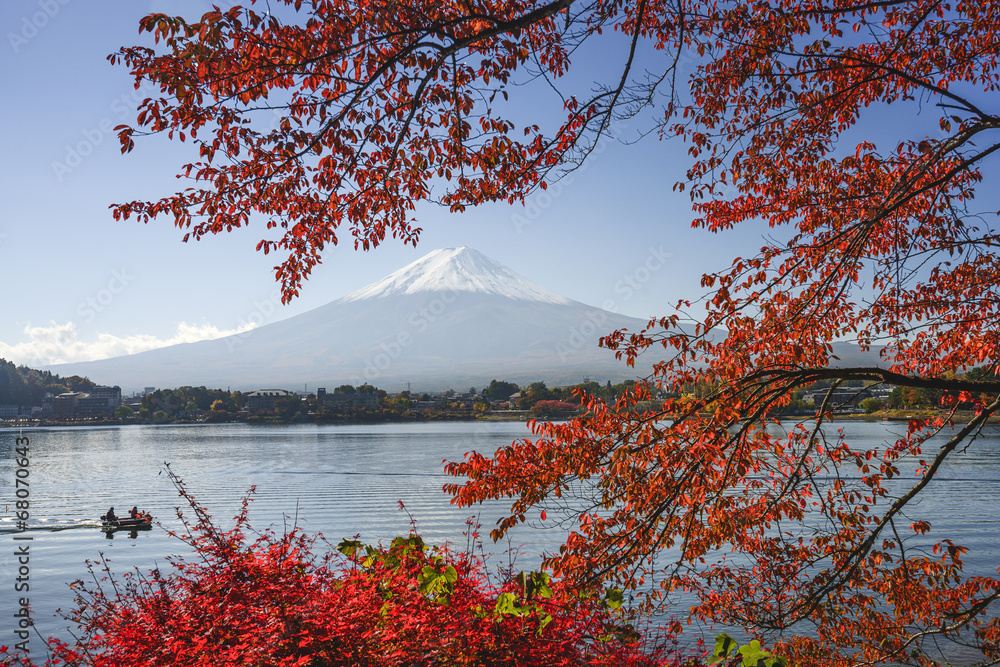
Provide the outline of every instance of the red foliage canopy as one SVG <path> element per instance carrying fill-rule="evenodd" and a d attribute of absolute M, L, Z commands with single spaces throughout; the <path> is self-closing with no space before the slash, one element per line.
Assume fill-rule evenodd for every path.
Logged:
<path fill-rule="evenodd" d="M 648 592 L 652 603 L 682 587 L 700 596 L 692 615 L 765 630 L 814 625 L 814 634 L 789 639 L 781 649 L 798 663 L 834 665 L 891 661 L 930 664 L 924 648 L 958 635 L 993 661 L 1000 659 L 1000 627 L 991 606 L 1000 595 L 998 579 L 963 575 L 962 548 L 904 515 L 946 459 L 977 441 L 981 427 L 1000 407 L 1000 382 L 955 374 L 972 365 L 997 366 L 1000 268 L 995 212 L 975 209 L 974 190 L 996 159 L 999 5 L 985 0 L 846 0 L 719 2 L 645 0 L 578 2 L 411 1 L 402 3 L 285 0 L 288 17 L 237 8 L 211 12 L 195 23 L 155 14 L 142 23 L 166 49 L 131 48 L 111 57 L 159 85 L 164 97 L 145 101 L 137 127 L 196 140 L 200 161 L 183 168 L 196 187 L 155 202 L 132 202 L 115 207 L 118 217 L 168 215 L 195 238 L 245 224 L 254 210 L 283 230 L 279 240 L 263 240 L 259 248 L 288 252 L 277 271 L 289 299 L 343 226 L 365 250 L 391 235 L 416 243 L 411 210 L 440 185 L 439 200 L 456 209 L 496 199 L 515 202 L 583 157 L 616 117 L 640 115 L 662 99 L 665 107 L 650 129 L 688 142 L 691 161 L 685 182 L 700 226 L 718 232 L 745 221 L 764 221 L 789 239 L 734 260 L 730 270 L 704 277 L 703 313 L 689 300 L 642 332 L 616 332 L 604 341 L 630 362 L 639 353 L 664 355 L 653 378 L 612 405 L 582 396 L 592 413 L 563 426 L 538 425 L 539 439 L 449 466 L 450 472 L 470 481 L 449 487 L 461 504 L 514 495 L 512 511 L 499 534 L 545 503 L 565 505 L 576 530 L 549 566 L 568 577 L 611 579 Z M 857 449 L 825 430 L 830 404 L 823 401 L 812 420 L 781 432 L 768 425 L 799 389 L 820 380 L 869 382 L 948 391 L 977 413 L 934 452 L 922 452 L 937 423 L 913 423 L 905 436 L 883 447 Z M 570 67 L 572 49 L 608 31 L 626 37 L 622 72 L 585 95 L 566 94 L 557 129 L 517 128 L 493 107 L 517 76 L 536 71 L 556 80 Z M 831 368 L 833 341 L 885 346 L 879 367 Z M 882 112 L 900 120 L 889 141 L 875 139 L 871 117 Z M 277 111 L 281 120 L 268 130 L 250 121 L 259 111 Z M 672 395 L 651 412 L 632 409 L 662 391 Z M 638 63 L 636 54 L 648 44 L 659 57 Z M 121 129 L 122 146 L 129 151 L 136 128 Z M 693 67 L 686 81 L 677 76 L 681 58 Z"/>
<path fill-rule="evenodd" d="M 643 637 L 629 624 L 620 606 L 621 594 L 602 597 L 565 586 L 542 573 L 523 573 L 492 584 L 482 561 L 471 554 L 426 547 L 419 536 L 398 537 L 388 546 L 373 547 L 345 539 L 335 552 L 316 553 L 315 541 L 295 530 L 283 535 L 264 533 L 249 541 L 248 496 L 232 530 L 222 530 L 180 484 L 196 520 L 185 520 L 186 535 L 178 536 L 193 549 L 194 558 L 171 558 L 172 571 L 113 575 L 105 562 L 94 576 L 97 586 L 76 582 L 79 603 L 69 618 L 83 626 L 84 634 L 71 645 L 52 639 L 46 667 L 197 666 L 324 667 L 511 666 L 554 665 L 636 667 L 698 667 L 701 653 L 680 648 L 669 635 L 658 633 Z M 29 656 L 0 647 L 0 665 L 32 667 Z"/>

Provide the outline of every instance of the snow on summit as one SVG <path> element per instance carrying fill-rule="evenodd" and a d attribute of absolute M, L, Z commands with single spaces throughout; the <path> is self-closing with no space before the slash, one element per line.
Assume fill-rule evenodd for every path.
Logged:
<path fill-rule="evenodd" d="M 456 248 L 439 249 L 430 253 L 379 281 L 343 297 L 340 301 L 347 302 L 392 296 L 410 295 L 421 292 L 468 292 L 497 295 L 516 299 L 564 305 L 574 302 L 527 279 L 474 249 L 463 246 Z"/>

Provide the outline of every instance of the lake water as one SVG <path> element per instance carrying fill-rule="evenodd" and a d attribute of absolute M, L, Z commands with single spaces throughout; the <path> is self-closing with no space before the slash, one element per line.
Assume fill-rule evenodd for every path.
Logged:
<path fill-rule="evenodd" d="M 440 488 L 452 479 L 442 473 L 442 459 L 458 460 L 468 450 L 490 452 L 528 434 L 525 425 L 514 421 L 333 426 L 278 426 L 218 425 L 32 429 L 22 434 L 30 438 L 30 530 L 15 534 L 15 430 L 0 430 L 0 619 L 0 645 L 15 642 L 11 620 L 15 609 L 16 547 L 30 544 L 30 598 L 36 625 L 43 635 L 69 636 L 55 609 L 69 607 L 73 596 L 67 584 L 86 575 L 84 560 L 106 555 L 116 572 L 165 564 L 165 556 L 186 551 L 183 545 L 158 528 L 134 535 L 120 531 L 109 538 L 99 528 L 97 517 L 113 505 L 121 516 L 135 503 L 169 528 L 180 528 L 173 508 L 181 501 L 163 470 L 165 461 L 184 481 L 189 491 L 227 527 L 248 488 L 257 486 L 250 518 L 257 529 L 273 525 L 280 531 L 287 517 L 298 516 L 299 524 L 311 533 L 321 533 L 332 543 L 359 534 L 365 542 L 385 541 L 409 531 L 411 518 L 397 507 L 401 500 L 416 520 L 418 531 L 428 543 L 451 542 L 464 548 L 466 520 L 472 511 L 451 506 Z M 990 426 L 979 443 L 955 456 L 925 491 L 919 511 L 961 545 L 969 546 L 966 572 L 995 576 L 1000 559 L 1000 522 L 995 503 L 1000 494 L 1000 428 Z M 535 567 L 542 551 L 557 548 L 562 536 L 559 532 L 523 527 L 509 544 L 486 545 L 500 555 L 512 548 L 524 570 Z M 844 423 L 853 444 L 882 442 L 905 430 L 903 423 Z M 494 524 L 502 508 L 500 504 L 480 509 L 484 533 Z M 38 637 L 30 641 L 34 657 L 43 649 Z"/>

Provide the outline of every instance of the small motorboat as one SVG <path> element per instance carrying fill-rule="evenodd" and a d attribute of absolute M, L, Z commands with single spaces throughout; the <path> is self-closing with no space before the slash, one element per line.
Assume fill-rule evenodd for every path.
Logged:
<path fill-rule="evenodd" d="M 102 529 L 106 531 L 125 530 L 146 530 L 151 529 L 153 517 L 148 513 L 143 513 L 134 518 L 129 517 L 117 518 L 110 522 L 106 520 L 106 515 L 101 515 Z"/>

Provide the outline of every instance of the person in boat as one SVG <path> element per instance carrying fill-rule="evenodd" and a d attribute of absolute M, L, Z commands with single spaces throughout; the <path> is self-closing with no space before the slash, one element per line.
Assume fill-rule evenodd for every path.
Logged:
<path fill-rule="evenodd" d="M 112 506 L 108 511 L 105 516 L 105 520 L 108 522 L 113 522 L 117 520 L 117 518 L 114 512 L 114 507 Z"/>
<path fill-rule="evenodd" d="M 139 513 L 137 509 L 137 506 L 133 506 L 133 507 L 129 512 L 130 518 L 134 520 L 139 518 Z"/>

